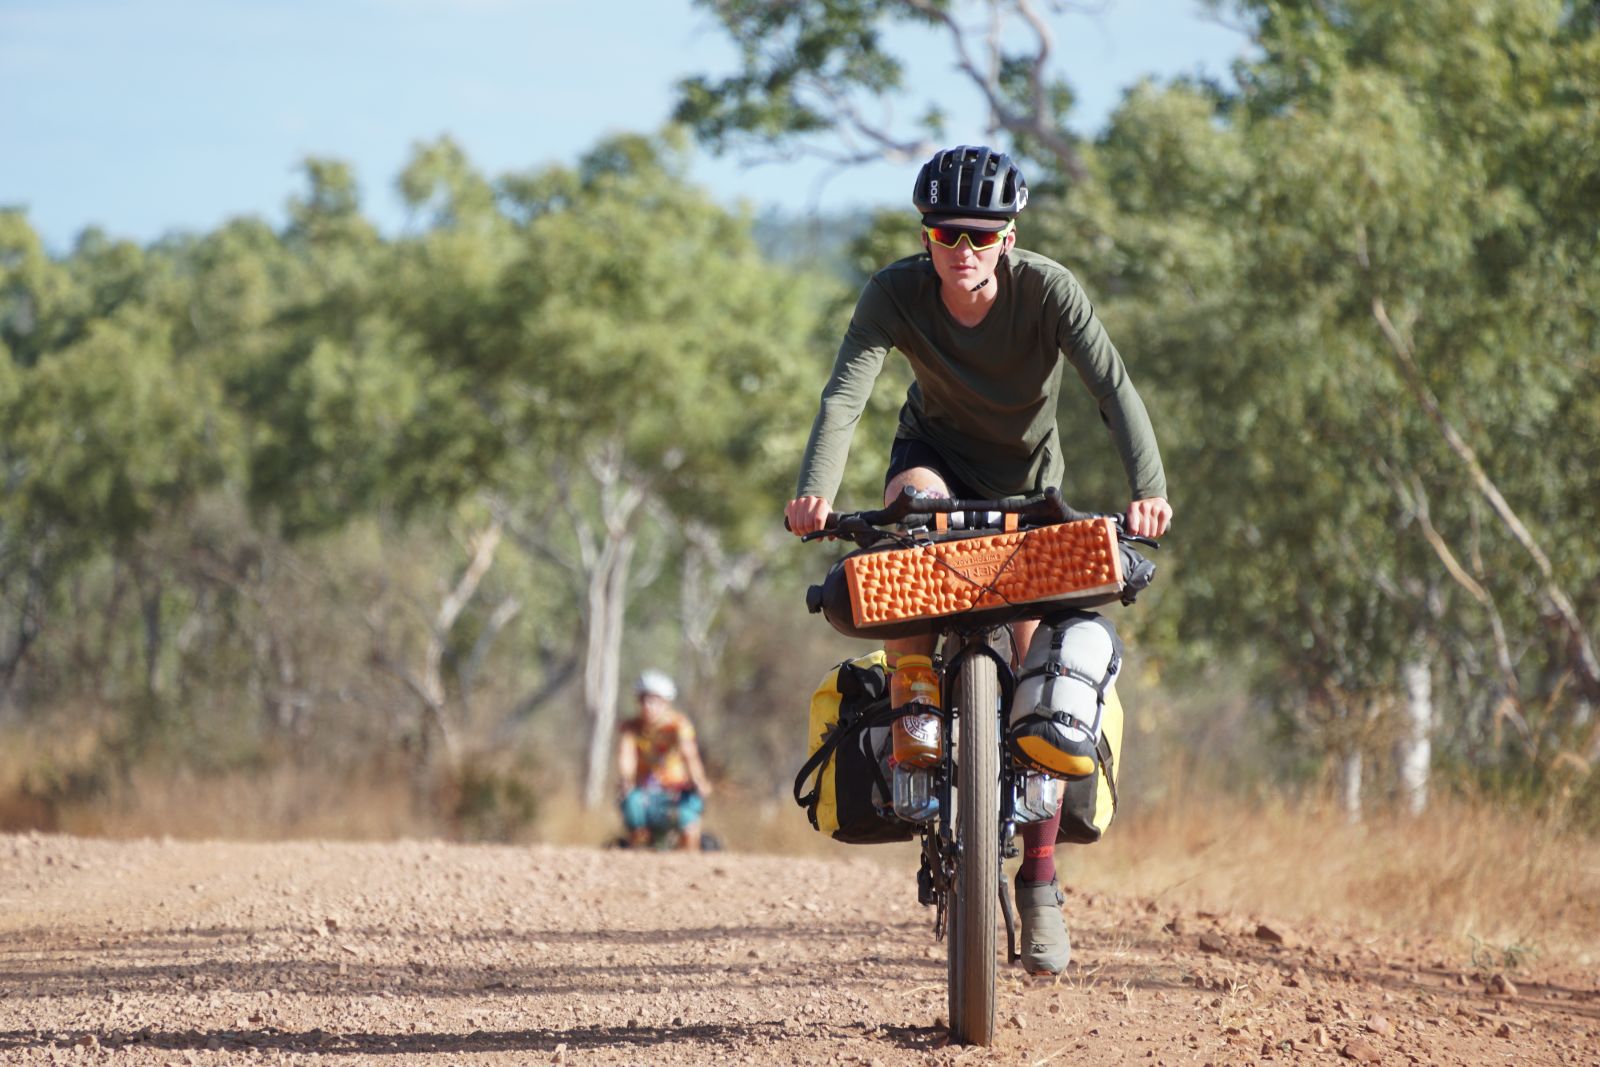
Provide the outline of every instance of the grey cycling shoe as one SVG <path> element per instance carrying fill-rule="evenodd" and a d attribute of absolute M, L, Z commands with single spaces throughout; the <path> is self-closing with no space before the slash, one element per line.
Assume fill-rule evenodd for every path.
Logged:
<path fill-rule="evenodd" d="M 1016 901 L 1021 920 L 1022 965 L 1029 974 L 1058 974 L 1065 969 L 1071 959 L 1071 944 L 1061 907 L 1065 899 L 1055 880 L 1039 883 L 1021 881 L 1020 874 L 1015 881 Z"/>

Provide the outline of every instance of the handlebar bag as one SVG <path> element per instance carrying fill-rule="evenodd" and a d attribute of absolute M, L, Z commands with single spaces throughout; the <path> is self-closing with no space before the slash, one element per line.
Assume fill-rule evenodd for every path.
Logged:
<path fill-rule="evenodd" d="M 919 543 L 910 547 L 890 543 L 852 552 L 836 563 L 820 586 L 810 587 L 807 604 L 812 612 L 821 612 L 836 630 L 848 636 L 871 639 L 909 637 L 935 633 L 943 619 L 959 614 L 967 622 L 995 625 L 1068 607 L 1093 607 L 1126 598 L 1136 573 L 1145 585 L 1152 566 L 1125 544 L 1119 544 L 1112 519 L 1098 518 L 1012 532 L 973 535 Z"/>
<path fill-rule="evenodd" d="M 794 798 L 817 830 L 843 843 L 864 844 L 907 841 L 915 837 L 916 827 L 894 816 L 887 767 L 892 745 L 890 731 L 894 715 L 890 707 L 886 652 L 880 649 L 867 656 L 841 662 L 822 679 L 811 698 L 808 755 L 794 782 Z"/>

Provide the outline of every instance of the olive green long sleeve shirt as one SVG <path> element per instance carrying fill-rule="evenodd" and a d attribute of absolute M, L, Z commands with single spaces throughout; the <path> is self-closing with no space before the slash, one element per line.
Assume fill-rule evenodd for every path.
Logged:
<path fill-rule="evenodd" d="M 1041 255 L 1014 248 L 997 264 L 997 299 L 978 326 L 964 327 L 950 314 L 939 295 L 940 282 L 926 254 L 900 260 L 875 273 L 864 288 L 838 353 L 803 457 L 797 495 L 835 499 L 854 431 L 889 349 L 898 349 L 911 362 L 915 376 L 899 416 L 898 436 L 926 442 L 947 459 L 953 474 L 975 489 L 998 496 L 1032 493 L 1060 484 L 1065 471 L 1055 423 L 1063 369 L 1068 362 L 1096 402 L 1126 473 L 1133 500 L 1166 496 L 1165 476 L 1150 419 L 1121 359 L 1078 281 L 1066 268 Z"/>

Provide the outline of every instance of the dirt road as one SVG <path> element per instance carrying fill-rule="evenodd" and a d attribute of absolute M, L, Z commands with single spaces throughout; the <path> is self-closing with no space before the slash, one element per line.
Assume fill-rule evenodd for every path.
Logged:
<path fill-rule="evenodd" d="M 719 853 L 699 856 L 436 844 L 109 842 L 46 836 L 0 837 L 0 1063 L 311 1063 L 946 1064 L 1229 1064 L 1327 1062 L 1600 1065 L 1600 975 L 1551 965 L 1498 977 L 1451 949 L 1425 943 L 1400 944 L 1345 929 L 1290 929 L 1246 915 L 1174 914 L 1142 900 L 1068 894 L 1077 959 L 1058 981 L 1001 972 L 1001 1031 L 993 1049 L 949 1047 L 944 1029 L 944 963 L 908 869 L 863 851 L 831 862 Z"/>

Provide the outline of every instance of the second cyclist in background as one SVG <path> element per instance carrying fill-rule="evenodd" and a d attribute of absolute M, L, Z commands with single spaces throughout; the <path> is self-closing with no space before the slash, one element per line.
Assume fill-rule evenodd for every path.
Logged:
<path fill-rule="evenodd" d="M 621 810 L 630 846 L 639 847 L 650 845 L 654 828 L 667 823 L 679 832 L 679 846 L 687 851 L 701 848 L 701 822 L 705 800 L 713 792 L 701 760 L 693 723 L 673 704 L 677 697 L 677 685 L 663 670 L 644 670 L 635 684 L 637 714 L 621 723 L 617 762 Z"/>

